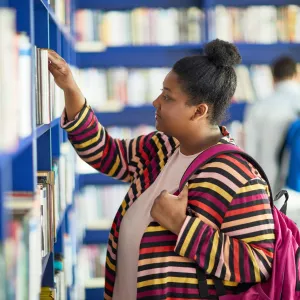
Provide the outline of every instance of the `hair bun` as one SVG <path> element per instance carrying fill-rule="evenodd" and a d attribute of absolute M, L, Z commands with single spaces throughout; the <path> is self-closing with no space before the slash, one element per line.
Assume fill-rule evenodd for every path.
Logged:
<path fill-rule="evenodd" d="M 241 63 L 241 57 L 239 52 L 236 46 L 231 43 L 222 40 L 216 39 L 207 44 L 204 48 L 204 51 L 210 61 L 214 63 L 216 66 L 231 67 L 232 67 L 240 63 Z"/>

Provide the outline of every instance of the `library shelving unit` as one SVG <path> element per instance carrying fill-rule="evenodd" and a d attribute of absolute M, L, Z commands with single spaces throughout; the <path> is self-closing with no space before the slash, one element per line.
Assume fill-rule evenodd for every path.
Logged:
<path fill-rule="evenodd" d="M 61 25 L 52 9 L 46 0 L 0 0 L 0 8 L 10 8 L 16 10 L 16 28 L 17 32 L 24 32 L 30 37 L 32 62 L 31 65 L 31 104 L 32 126 L 32 134 L 26 138 L 20 139 L 17 148 L 10 152 L 0 152 L 0 242 L 4 243 L 8 233 L 7 228 L 7 222 L 10 218 L 10 213 L 5 207 L 5 193 L 9 191 L 22 191 L 35 192 L 37 185 L 37 171 L 51 171 L 53 159 L 59 158 L 61 154 L 61 145 L 68 140 L 62 129 L 60 128 L 59 119 L 55 119 L 49 124 L 38 126 L 36 124 L 35 91 L 35 83 L 34 46 L 42 48 L 51 48 L 58 52 L 69 64 L 75 65 L 74 41 L 72 35 L 63 24 Z M 41 287 L 48 287 L 52 288 L 55 286 L 54 277 L 54 252 L 63 254 L 64 250 L 63 236 L 69 233 L 68 217 L 69 213 L 72 209 L 72 205 L 68 205 L 65 210 L 60 212 L 60 217 L 58 223 L 56 243 L 53 246 L 53 250 L 42 260 L 42 270 Z M 71 299 L 69 288 L 67 299 Z"/>
<path fill-rule="evenodd" d="M 104 68 L 119 67 L 138 68 L 171 67 L 178 59 L 187 55 L 200 54 L 203 50 L 203 43 L 198 44 L 182 44 L 171 46 L 157 46 L 153 45 L 137 46 L 128 46 L 108 47 L 103 51 L 93 52 L 95 51 L 79 52 L 76 53 L 76 60 L 78 68 Z M 77 0 L 76 5 L 76 9 L 92 9 L 105 11 L 116 10 L 130 10 L 139 7 L 166 8 L 172 7 L 179 8 L 184 8 L 195 6 L 202 8 L 207 16 L 210 10 L 217 5 L 221 5 L 229 7 L 244 7 L 254 5 L 269 5 L 282 6 L 291 4 L 300 5 L 299 0 L 183 0 L 109 0 Z M 238 43 L 237 46 L 243 58 L 243 64 L 247 65 L 256 64 L 270 64 L 274 59 L 280 55 L 286 54 L 290 55 L 298 62 L 300 62 L 300 44 L 285 43 L 267 44 L 260 44 Z M 128 108 L 121 112 L 117 115 L 112 113 L 102 113 L 97 115 L 104 126 L 122 126 L 133 127 L 141 124 L 154 125 L 153 117 L 154 109 L 148 106 L 137 108 Z M 121 183 L 104 175 L 98 174 L 78 174 L 77 186 L 78 190 L 88 185 L 110 185 L 119 184 Z M 106 243 L 109 233 L 109 229 L 106 230 L 93 228 L 93 230 L 87 230 L 83 242 L 85 244 L 97 244 Z M 243 121 L 246 102 L 233 103 L 229 110 L 230 121 Z M 103 293 L 103 288 L 86 288 L 86 299 L 94 299 Z M 206 17 L 205 25 L 206 41 L 210 40 L 209 24 Z"/>

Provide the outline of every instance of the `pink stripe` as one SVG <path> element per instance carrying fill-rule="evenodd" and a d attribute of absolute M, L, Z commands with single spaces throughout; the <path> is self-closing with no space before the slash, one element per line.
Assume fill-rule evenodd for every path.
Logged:
<path fill-rule="evenodd" d="M 175 272 L 181 273 L 196 274 L 196 270 L 195 268 L 187 267 L 183 267 L 169 266 L 167 267 L 158 268 L 154 268 L 147 270 L 139 271 L 138 273 L 138 277 L 146 276 L 154 274 L 169 274 L 172 272 L 177 273 Z"/>
<path fill-rule="evenodd" d="M 270 229 L 273 229 L 273 224 L 263 224 L 265 225 L 260 225 L 251 227 L 238 230 L 234 231 L 227 232 L 226 234 L 229 236 L 236 236 L 250 233 L 257 232 Z"/>
<path fill-rule="evenodd" d="M 201 197 L 207 200 L 212 202 L 213 203 L 224 212 L 228 211 L 227 210 L 227 207 L 219 200 L 214 196 L 211 194 L 205 192 L 193 191 L 192 189 L 190 193 L 189 191 L 189 198 L 192 198 L 195 197 L 197 201 L 198 196 L 199 197 Z M 191 200 L 193 199 L 189 199 Z"/>
<path fill-rule="evenodd" d="M 197 236 L 193 246 L 192 247 L 191 251 L 189 255 L 190 258 L 195 259 L 196 255 L 197 257 L 198 246 L 202 238 L 203 233 L 206 227 L 207 226 L 201 226 L 200 230 Z M 201 223 L 199 224 L 204 224 L 202 223 Z"/>
<path fill-rule="evenodd" d="M 93 129 L 89 129 L 87 132 L 83 133 L 82 133 L 78 135 L 71 136 L 71 140 L 75 142 L 79 142 L 83 140 L 84 139 L 86 139 L 92 135 L 93 135 L 98 132 L 98 128 L 96 125 Z"/>
<path fill-rule="evenodd" d="M 249 254 L 247 251 L 248 248 L 244 247 L 243 246 L 244 258 L 246 259 L 243 259 L 244 263 L 245 280 L 245 282 L 249 282 L 250 280 L 251 275 L 250 272 L 250 266 L 249 259 L 250 261 Z"/>
<path fill-rule="evenodd" d="M 219 259 L 218 266 L 215 273 L 215 276 L 220 277 L 221 275 L 222 268 L 224 264 L 225 259 L 224 256 L 224 242 L 223 240 L 222 247 Z"/>
<path fill-rule="evenodd" d="M 116 253 L 115 255 L 112 251 L 112 249 L 111 245 L 108 244 L 107 249 L 110 255 L 113 260 L 116 260 Z"/>
<path fill-rule="evenodd" d="M 191 288 L 173 287 L 167 287 L 164 289 L 158 289 L 147 291 L 142 292 L 138 292 L 137 297 L 137 299 L 154 296 L 161 295 L 167 295 L 168 293 L 187 294 L 193 294 L 198 295 L 199 293 L 198 289 L 196 288 Z"/>
<path fill-rule="evenodd" d="M 106 141 L 106 135 L 104 129 L 105 128 L 100 129 L 103 130 L 104 135 L 103 137 L 98 144 L 96 144 L 93 148 L 83 151 L 82 152 L 79 148 L 77 151 L 79 155 L 87 155 L 97 151 L 98 150 L 102 147 L 103 147 Z M 101 134 L 100 132 L 100 136 L 101 138 Z"/>
<path fill-rule="evenodd" d="M 274 244 L 271 242 L 256 242 L 257 245 L 259 245 L 259 247 L 267 249 L 272 249 L 274 248 Z"/>
<path fill-rule="evenodd" d="M 156 236 L 148 237 L 144 237 L 141 242 L 144 243 L 162 242 L 165 241 L 175 241 L 177 240 L 177 236 L 175 235 L 166 235 L 162 236 Z"/>
<path fill-rule="evenodd" d="M 202 226 L 209 230 L 208 235 L 206 235 L 206 239 L 201 249 L 200 250 L 200 266 L 203 267 L 205 266 L 206 260 L 205 262 L 205 257 L 208 247 L 212 242 L 211 240 L 213 232 L 213 229 L 209 229 L 211 228 L 207 225 L 205 224 Z"/>
<path fill-rule="evenodd" d="M 221 174 L 219 174 L 215 172 L 211 173 L 212 172 L 201 172 L 199 177 L 202 178 L 213 178 L 223 183 L 228 186 L 228 187 L 234 191 L 236 191 L 238 188 L 238 186 L 233 182 L 226 177 Z"/>

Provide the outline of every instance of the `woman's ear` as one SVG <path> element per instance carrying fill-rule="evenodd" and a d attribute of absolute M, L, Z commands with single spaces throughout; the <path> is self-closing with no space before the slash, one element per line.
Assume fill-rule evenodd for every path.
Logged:
<path fill-rule="evenodd" d="M 206 118 L 207 114 L 208 114 L 208 110 L 209 108 L 207 104 L 203 103 L 202 103 L 198 105 L 197 104 L 196 108 L 193 118 L 193 120 L 202 119 L 202 118 Z"/>

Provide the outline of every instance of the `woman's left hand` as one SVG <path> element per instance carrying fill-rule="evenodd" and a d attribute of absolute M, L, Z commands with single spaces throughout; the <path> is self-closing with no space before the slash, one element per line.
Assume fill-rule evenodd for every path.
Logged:
<path fill-rule="evenodd" d="M 163 227 L 169 230 L 178 236 L 186 217 L 186 212 L 188 200 L 188 187 L 189 186 L 185 185 L 181 193 L 177 196 L 170 194 L 165 190 L 160 193 L 160 194 L 155 200 L 150 213 L 153 219 L 157 222 Z"/>

